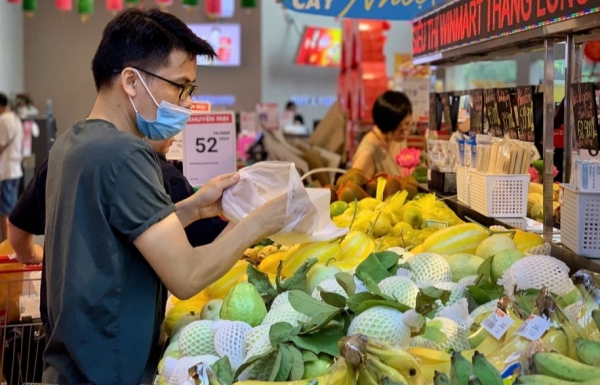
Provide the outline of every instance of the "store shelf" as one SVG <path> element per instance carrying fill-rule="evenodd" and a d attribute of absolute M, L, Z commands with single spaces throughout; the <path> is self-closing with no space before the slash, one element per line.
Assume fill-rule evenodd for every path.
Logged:
<path fill-rule="evenodd" d="M 551 246 L 551 255 L 567 264 L 573 273 L 581 268 L 600 273 L 600 260 L 595 260 L 582 257 L 565 247 L 561 244 L 560 231 L 554 227 L 551 241 L 547 241 Z M 504 218 L 498 219 L 485 216 L 479 213 L 459 202 L 456 196 L 445 197 L 438 195 L 438 198 L 442 200 L 462 219 L 469 218 L 487 227 L 494 226 L 503 226 L 507 228 L 518 228 L 511 223 L 515 223 L 509 218 Z M 528 218 L 518 218 L 519 222 L 524 224 L 517 227 L 523 230 L 543 235 L 543 224 L 532 219 Z M 428 192 L 427 184 L 420 184 L 421 191 Z"/>

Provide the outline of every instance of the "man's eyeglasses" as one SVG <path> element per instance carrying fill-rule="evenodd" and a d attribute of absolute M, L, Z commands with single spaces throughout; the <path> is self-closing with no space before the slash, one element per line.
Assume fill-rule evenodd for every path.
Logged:
<path fill-rule="evenodd" d="M 179 96 L 179 99 L 183 101 L 189 97 L 194 94 L 198 87 L 197 85 L 191 84 L 183 85 L 185 84 L 179 84 L 155 74 L 140 68 L 136 67 L 132 67 L 148 75 L 155 77 L 168 83 L 181 89 Z"/>

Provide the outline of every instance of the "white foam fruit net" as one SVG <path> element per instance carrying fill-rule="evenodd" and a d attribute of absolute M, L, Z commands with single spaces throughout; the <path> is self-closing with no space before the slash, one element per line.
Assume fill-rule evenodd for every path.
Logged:
<path fill-rule="evenodd" d="M 397 273 L 396 271 L 396 276 L 409 278 L 410 280 L 414 279 L 414 275 L 413 274 L 410 270 L 403 268 L 398 268 Z"/>
<path fill-rule="evenodd" d="M 451 282 L 442 282 L 434 284 L 435 288 L 440 290 L 449 291 L 451 292 L 450 297 L 445 306 L 448 306 L 455 303 L 466 296 L 467 289 L 465 286 L 457 283 Z"/>
<path fill-rule="evenodd" d="M 427 322 L 428 325 L 441 322 L 442 324 L 440 331 L 444 333 L 447 337 L 446 342 L 436 342 L 425 338 L 421 336 L 412 337 L 410 341 L 410 346 L 417 347 L 422 347 L 439 350 L 445 350 L 450 348 L 457 351 L 463 351 L 471 349 L 468 339 L 467 332 L 454 321 L 448 318 L 442 317 L 436 317 Z"/>
<path fill-rule="evenodd" d="M 347 299 L 347 294 L 343 288 L 339 284 L 335 278 L 325 280 L 318 285 L 314 290 L 312 294 L 312 297 L 322 301 L 319 288 L 326 292 L 335 293 L 341 295 Z"/>
<path fill-rule="evenodd" d="M 209 320 L 201 320 L 192 322 L 182 329 L 178 339 L 179 349 L 182 356 L 216 355 L 217 353 L 215 349 L 214 342 L 215 334 L 213 330 L 213 326 L 214 322 Z"/>
<path fill-rule="evenodd" d="M 251 347 L 258 341 L 264 337 L 269 335 L 271 325 L 260 325 L 253 328 L 246 333 L 245 340 L 245 354 L 247 354 Z"/>
<path fill-rule="evenodd" d="M 271 304 L 271 309 L 275 308 L 283 304 L 288 303 L 289 303 L 289 291 L 286 291 L 278 295 L 277 296 L 273 301 L 272 306 Z"/>
<path fill-rule="evenodd" d="M 451 267 L 442 256 L 434 253 L 419 253 L 412 258 L 408 263 L 413 274 L 414 280 L 419 288 L 423 288 L 432 286 L 437 283 L 452 281 Z"/>
<path fill-rule="evenodd" d="M 363 282 L 355 275 L 354 276 L 354 280 L 356 288 L 355 293 L 356 294 L 366 292 L 368 292 L 368 290 Z"/>
<path fill-rule="evenodd" d="M 285 322 L 289 323 L 294 326 L 298 326 L 300 322 L 307 322 L 311 319 L 308 316 L 295 310 L 291 304 L 288 302 L 281 305 L 274 309 L 272 307 L 263 320 L 261 325 L 269 325 L 280 322 Z"/>
<path fill-rule="evenodd" d="M 526 249 L 526 253 L 533 255 L 549 255 L 551 252 L 551 245 L 547 243 L 544 243 L 546 244 L 536 246 L 527 250 Z"/>
<path fill-rule="evenodd" d="M 457 283 L 462 285 L 466 287 L 473 285 L 475 285 L 476 282 L 478 278 L 478 275 L 470 275 L 472 276 L 467 276 L 459 280 Z"/>
<path fill-rule="evenodd" d="M 403 322 L 403 313 L 395 309 L 381 306 L 375 306 L 361 313 L 352 320 L 347 335 L 353 335 L 359 333 L 373 339 L 378 342 L 387 344 L 392 346 L 407 347 L 410 339 L 410 327 Z"/>
<path fill-rule="evenodd" d="M 552 292 L 558 295 L 565 295 L 575 287 L 569 277 L 569 269 L 565 263 L 553 257 L 544 255 L 532 255 L 521 259 L 516 262 L 508 269 L 504 273 L 501 279 L 497 280 L 499 284 L 504 286 L 505 292 L 508 296 L 512 297 L 515 290 L 540 289 L 547 287 Z"/>
<path fill-rule="evenodd" d="M 407 277 L 397 276 L 392 276 L 382 280 L 378 285 L 379 288 L 383 294 L 393 298 L 397 301 L 412 308 L 415 308 L 417 297 L 419 293 L 419 289 L 415 283 Z"/>
<path fill-rule="evenodd" d="M 455 322 L 463 329 L 467 331 L 469 330 L 473 322 L 473 318 L 469 315 L 468 306 L 468 302 L 466 298 L 461 298 L 456 302 L 448 306 L 444 307 L 436 313 L 436 317 L 442 317 L 447 318 Z"/>
<path fill-rule="evenodd" d="M 218 355 L 221 357 L 227 356 L 233 369 L 236 370 L 243 362 L 245 354 L 245 339 L 246 335 L 252 328 L 249 324 L 239 321 L 230 321 L 223 324 L 216 330 L 214 340 L 215 349 Z"/>

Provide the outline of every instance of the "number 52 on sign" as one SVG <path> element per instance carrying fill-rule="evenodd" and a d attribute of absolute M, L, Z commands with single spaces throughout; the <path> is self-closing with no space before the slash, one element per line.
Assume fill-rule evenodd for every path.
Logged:
<path fill-rule="evenodd" d="M 197 187 L 202 186 L 211 179 L 219 175 L 236 171 L 236 134 L 234 112 L 212 112 L 192 115 L 183 133 L 184 151 L 184 174 L 192 186 Z"/>

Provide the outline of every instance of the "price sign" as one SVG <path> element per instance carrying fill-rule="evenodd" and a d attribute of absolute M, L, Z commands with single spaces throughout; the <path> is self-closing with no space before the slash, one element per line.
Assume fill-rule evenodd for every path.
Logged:
<path fill-rule="evenodd" d="M 498 106 L 496 98 L 496 93 L 494 89 L 485 89 L 483 92 L 486 111 L 489 127 L 489 133 L 493 136 L 498 137 L 502 137 L 503 133 L 499 114 L 498 110 Z"/>
<path fill-rule="evenodd" d="M 572 104 L 574 124 L 579 149 L 595 150 L 599 150 L 597 110 L 595 99 L 594 83 L 577 83 L 570 86 L 570 93 Z"/>
<path fill-rule="evenodd" d="M 240 131 L 244 134 L 251 135 L 255 135 L 258 133 L 257 122 L 257 116 L 256 112 L 250 112 L 240 111 Z"/>
<path fill-rule="evenodd" d="M 507 332 L 514 322 L 515 321 L 504 312 L 500 309 L 495 309 L 495 311 L 487 318 L 482 322 L 482 327 L 483 327 L 498 340 Z"/>
<path fill-rule="evenodd" d="M 442 93 L 441 96 L 441 101 L 443 109 L 443 118 L 444 122 L 447 126 L 447 131 L 452 131 L 451 109 L 450 108 L 450 95 L 447 93 Z"/>
<path fill-rule="evenodd" d="M 210 112 L 211 110 L 211 103 L 207 102 L 200 101 L 198 102 L 193 102 L 191 109 L 193 113 L 203 113 Z"/>
<path fill-rule="evenodd" d="M 483 117 L 484 119 L 483 110 L 483 89 L 477 89 L 470 92 L 472 106 L 470 115 L 471 119 L 471 131 L 472 131 L 478 134 L 484 134 Z"/>
<path fill-rule="evenodd" d="M 520 139 L 530 142 L 534 142 L 535 140 L 534 131 L 535 133 L 534 114 L 533 91 L 531 85 L 526 87 L 517 87 L 517 112 L 520 130 Z"/>
<path fill-rule="evenodd" d="M 549 329 L 550 323 L 545 319 L 539 316 L 535 315 L 530 315 L 520 328 L 515 332 L 518 335 L 520 335 L 532 341 L 536 340 L 542 337 L 545 332 Z"/>
<path fill-rule="evenodd" d="M 174 140 L 169 149 L 166 155 L 166 158 L 170 160 L 177 160 L 182 161 L 183 159 L 183 132 L 179 132 L 174 138 Z"/>
<path fill-rule="evenodd" d="M 519 139 L 519 136 L 513 113 L 512 103 L 511 98 L 511 93 L 509 89 L 498 88 L 496 91 L 496 99 L 498 110 L 498 115 L 500 119 L 501 125 L 503 132 L 508 133 L 511 139 Z"/>
<path fill-rule="evenodd" d="M 201 186 L 211 179 L 219 175 L 236 171 L 236 134 L 234 112 L 212 112 L 204 114 L 192 115 L 183 133 L 184 149 L 184 174 L 192 186 Z"/>

